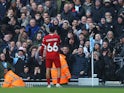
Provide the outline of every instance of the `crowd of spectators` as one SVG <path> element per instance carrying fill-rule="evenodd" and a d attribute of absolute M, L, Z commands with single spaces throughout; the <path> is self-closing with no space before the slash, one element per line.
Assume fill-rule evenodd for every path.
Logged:
<path fill-rule="evenodd" d="M 98 75 L 96 76 L 104 81 L 107 80 L 120 80 L 121 77 L 119 72 L 120 66 L 118 63 L 114 62 L 114 57 L 124 57 L 124 0 L 0 0 L 0 78 L 3 78 L 3 70 L 8 67 L 14 70 L 16 74 L 17 74 L 24 78 L 29 80 L 32 79 L 41 79 L 45 78 L 45 62 L 37 58 L 39 49 L 40 45 L 41 47 L 43 37 L 48 34 L 51 27 L 55 29 L 57 34 L 60 35 L 61 40 L 61 44 L 60 49 L 61 53 L 65 55 L 73 79 L 81 77 L 91 77 L 91 61 L 90 42 L 89 38 L 93 37 L 94 47 L 94 51 L 93 55 L 94 63 L 94 73 Z"/>

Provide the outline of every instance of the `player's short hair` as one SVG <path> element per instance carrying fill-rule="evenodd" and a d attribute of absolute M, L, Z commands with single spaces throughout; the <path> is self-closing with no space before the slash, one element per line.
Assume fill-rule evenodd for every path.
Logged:
<path fill-rule="evenodd" d="M 50 27 L 50 32 L 53 33 L 55 32 L 55 28 L 54 27 Z"/>

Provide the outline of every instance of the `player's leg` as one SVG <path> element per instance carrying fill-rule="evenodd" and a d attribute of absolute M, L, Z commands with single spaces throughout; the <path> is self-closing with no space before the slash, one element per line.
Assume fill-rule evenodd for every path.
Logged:
<path fill-rule="evenodd" d="M 57 83 L 60 83 L 61 73 L 61 68 L 59 67 L 57 67 Z"/>
<path fill-rule="evenodd" d="M 48 85 L 48 89 L 49 88 L 51 87 L 50 82 L 50 73 L 52 64 L 51 60 L 47 59 L 46 60 L 46 77 Z"/>
<path fill-rule="evenodd" d="M 61 73 L 61 66 L 60 59 L 58 58 L 54 60 L 54 63 L 57 69 L 57 82 L 56 87 L 61 87 L 60 83 Z"/>
<path fill-rule="evenodd" d="M 48 87 L 49 89 L 51 87 L 50 82 L 50 68 L 46 68 L 46 76 Z"/>

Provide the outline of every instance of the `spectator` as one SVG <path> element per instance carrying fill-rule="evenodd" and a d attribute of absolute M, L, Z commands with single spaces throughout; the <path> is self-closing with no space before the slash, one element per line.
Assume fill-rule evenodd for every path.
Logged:
<path fill-rule="evenodd" d="M 64 21 L 63 22 L 63 23 L 59 33 L 58 33 L 60 36 L 62 42 L 60 43 L 64 44 L 65 43 L 65 39 L 67 35 L 70 30 L 70 25 L 68 21 L 66 20 Z"/>
<path fill-rule="evenodd" d="M 2 19 L 5 15 L 9 7 L 9 3 L 11 3 L 6 0 L 0 0 L 0 19 Z"/>
<path fill-rule="evenodd" d="M 22 43 L 22 42 L 26 42 L 28 38 L 29 38 L 27 33 L 24 31 L 25 32 L 21 32 L 19 35 L 18 40 L 19 41 Z"/>
<path fill-rule="evenodd" d="M 85 26 L 88 31 L 90 28 L 89 24 L 92 23 L 93 23 L 93 21 L 91 17 L 88 17 L 86 21 L 86 22 Z"/>
<path fill-rule="evenodd" d="M 14 41 L 11 41 L 9 45 L 9 48 L 10 52 L 9 52 L 11 57 L 15 57 L 15 53 L 17 53 L 17 49 L 16 45 Z"/>
<path fill-rule="evenodd" d="M 114 29 L 115 29 L 114 32 L 115 30 L 114 34 L 116 39 L 120 39 L 118 38 L 122 35 L 124 35 L 124 18 L 120 16 L 118 16 L 117 19 L 116 24 L 115 22 Z"/>
<path fill-rule="evenodd" d="M 64 10 L 62 11 L 61 16 L 63 20 L 68 20 L 70 24 L 71 22 L 72 24 L 72 22 L 74 18 L 73 14 L 69 9 L 69 4 L 65 4 L 64 6 Z"/>
<path fill-rule="evenodd" d="M 26 32 L 27 32 L 30 39 L 33 40 L 35 38 L 32 36 L 36 35 L 36 34 L 39 30 L 40 29 L 39 26 L 36 25 L 36 20 L 35 19 L 31 19 L 30 22 L 30 24 L 26 26 Z"/>
<path fill-rule="evenodd" d="M 79 25 L 80 27 L 80 29 L 86 28 L 87 17 L 86 16 L 82 16 L 81 19 L 81 21 Z"/>
<path fill-rule="evenodd" d="M 51 21 L 50 17 L 46 17 L 44 18 L 44 22 L 43 27 L 42 25 L 45 35 L 46 35 L 50 33 L 50 21 Z M 46 12 L 46 14 L 47 14 L 47 13 Z M 49 15 L 48 14 L 48 16 L 49 16 Z"/>
<path fill-rule="evenodd" d="M 97 78 L 102 79 L 103 83 L 104 82 L 104 78 L 105 70 L 105 65 L 103 60 L 100 56 L 100 53 L 95 51 L 94 52 L 94 74 L 97 74 Z M 91 66 L 91 65 L 90 64 L 90 66 Z"/>
<path fill-rule="evenodd" d="M 12 35 L 8 33 L 9 34 L 5 34 L 3 39 L 2 42 L 4 42 L 0 44 L 1 49 L 0 50 L 1 52 L 4 48 L 8 47 L 8 45 L 11 39 L 12 39 Z"/>
<path fill-rule="evenodd" d="M 37 8 L 37 12 L 41 14 L 42 16 L 44 12 L 44 10 L 43 5 L 41 4 L 39 4 Z"/>
<path fill-rule="evenodd" d="M 83 16 L 85 15 L 85 10 L 81 3 L 81 0 L 74 0 L 74 8 L 72 10 L 74 17 L 78 20 Z"/>
<path fill-rule="evenodd" d="M 42 40 L 43 36 L 42 32 L 38 32 L 36 35 L 36 37 L 33 42 L 33 45 L 40 46 L 42 44 Z"/>
<path fill-rule="evenodd" d="M 82 32 L 81 34 L 80 32 L 79 37 L 79 47 L 84 47 L 85 41 L 85 37 Z"/>
<path fill-rule="evenodd" d="M 52 1 L 50 0 L 46 0 L 45 3 L 44 10 L 46 13 L 47 11 L 50 17 L 55 17 L 57 14 L 57 9 L 54 9 L 56 8 L 52 6 Z M 55 3 L 55 2 L 54 1 L 54 3 Z"/>
<path fill-rule="evenodd" d="M 32 46 L 31 49 L 30 53 L 31 51 L 30 56 L 28 60 L 28 63 L 27 63 L 30 70 L 30 74 L 31 72 L 33 75 L 34 71 L 34 68 L 39 66 L 39 64 L 35 57 L 36 51 L 37 53 L 37 49 L 38 47 L 37 46 Z"/>
<path fill-rule="evenodd" d="M 78 33 L 79 28 L 80 30 L 78 20 L 74 19 L 72 22 L 72 29 L 74 34 Z"/>
<path fill-rule="evenodd" d="M 36 17 L 35 16 L 35 14 L 37 10 L 37 5 L 34 1 L 32 4 L 31 2 L 31 9 L 30 13 L 32 18 Z"/>
<path fill-rule="evenodd" d="M 86 41 L 84 47 L 83 46 L 84 52 L 83 50 L 84 53 L 86 58 L 89 58 L 90 56 L 90 42 L 88 41 Z"/>
<path fill-rule="evenodd" d="M 62 20 L 63 22 L 61 15 L 62 14 L 57 14 L 56 18 L 58 19 L 59 23 L 59 25 L 62 24 Z"/>
<path fill-rule="evenodd" d="M 14 69 L 10 61 L 6 59 L 6 57 L 4 53 L 1 53 L 0 56 L 0 79 L 3 78 L 4 78 L 4 69 L 7 68 L 11 68 L 13 71 Z"/>
<path fill-rule="evenodd" d="M 10 31 L 8 28 L 10 34 L 11 33 L 14 37 L 15 33 L 14 28 L 17 27 L 19 27 L 19 24 L 16 18 L 15 17 L 11 17 L 11 18 L 9 22 L 9 26 L 11 27 Z"/>
<path fill-rule="evenodd" d="M 8 9 L 7 13 L 7 17 L 11 19 L 13 17 L 15 17 L 15 13 L 16 14 L 14 10 L 11 8 L 9 9 Z"/>
<path fill-rule="evenodd" d="M 91 9 L 93 6 L 92 2 L 90 1 L 92 0 L 85 0 L 84 4 L 83 5 L 83 6 L 85 10 L 85 12 L 90 11 L 91 11 Z"/>
<path fill-rule="evenodd" d="M 114 18 L 116 14 L 115 11 L 114 7 L 112 7 L 112 5 L 111 0 L 103 0 L 103 4 L 104 4 L 102 11 L 102 15 L 103 15 L 107 12 L 109 12 L 112 16 Z"/>
<path fill-rule="evenodd" d="M 105 37 L 107 33 L 108 29 L 107 31 L 107 24 L 105 18 L 101 18 L 100 23 L 99 21 L 98 25 L 100 29 L 100 34 L 103 36 L 101 37 Z"/>
<path fill-rule="evenodd" d="M 108 31 L 111 30 L 113 31 L 114 29 L 114 25 L 113 21 L 114 21 L 111 13 L 110 12 L 106 12 L 105 14 L 105 18 L 107 26 L 106 30 Z"/>
<path fill-rule="evenodd" d="M 22 26 L 26 27 L 29 23 L 30 17 L 28 17 L 25 13 L 21 13 L 21 17 L 19 18 L 18 19 L 19 24 Z"/>
<path fill-rule="evenodd" d="M 42 18 L 40 13 L 38 12 L 36 12 L 35 15 L 36 24 L 39 26 L 41 26 L 43 23 L 43 18 Z"/>
<path fill-rule="evenodd" d="M 102 18 L 102 5 L 101 0 L 95 0 L 95 5 L 94 5 L 92 9 L 91 7 L 91 13 L 93 20 L 95 23 L 99 23 L 101 18 Z M 96 16 L 96 14 L 97 14 L 97 15 Z"/>
<path fill-rule="evenodd" d="M 111 51 L 112 52 L 116 42 L 114 38 L 114 35 L 112 31 L 108 31 L 107 35 L 104 40 L 105 42 L 106 40 L 109 44 L 109 47 Z"/>
<path fill-rule="evenodd" d="M 104 41 L 102 47 L 102 57 L 104 61 L 105 67 L 105 80 L 115 80 L 116 79 L 115 70 L 116 72 L 116 67 L 112 60 L 112 55 L 108 45 L 108 42 Z M 111 77 L 110 78 L 110 76 L 111 76 Z"/>
<path fill-rule="evenodd" d="M 70 38 L 69 37 L 68 43 L 71 54 L 73 51 L 73 50 L 78 48 L 78 45 L 75 39 L 74 40 L 74 36 Z"/>
<path fill-rule="evenodd" d="M 20 10 L 21 14 L 24 13 L 27 17 L 31 17 L 30 12 L 26 6 L 23 6 Z"/>
<path fill-rule="evenodd" d="M 22 78 L 23 79 L 29 80 L 33 78 L 29 71 L 29 67 L 25 65 L 24 68 L 24 70 L 20 75 Z"/>
<path fill-rule="evenodd" d="M 19 26 L 15 26 L 14 28 L 14 32 L 12 40 L 16 42 L 18 41 L 18 37 L 20 32 L 20 27 Z"/>
<path fill-rule="evenodd" d="M 89 34 L 88 30 L 84 29 L 82 29 L 82 33 L 84 34 L 86 40 L 87 39 L 89 38 Z"/>
<path fill-rule="evenodd" d="M 16 0 L 16 6 L 18 9 L 19 10 L 22 8 L 23 4 L 22 2 L 27 0 Z"/>
<path fill-rule="evenodd" d="M 28 62 L 27 61 L 25 54 L 24 48 L 20 47 L 18 50 L 18 52 L 16 56 L 15 57 L 14 59 L 13 57 L 13 65 L 15 69 L 15 73 L 18 75 L 20 75 L 20 72 L 23 72 L 24 68 L 23 70 L 24 65 Z"/>
<path fill-rule="evenodd" d="M 123 48 L 122 37 L 122 35 L 119 39 L 119 42 L 115 44 L 113 52 L 113 56 L 115 57 L 119 57 L 120 56 L 120 52 L 121 52 Z"/>
<path fill-rule="evenodd" d="M 34 70 L 34 75 L 33 73 L 34 77 L 34 80 L 39 79 L 43 78 L 42 77 L 42 75 L 40 67 L 35 67 Z"/>
<path fill-rule="evenodd" d="M 94 51 L 101 53 L 101 44 L 97 43 L 95 43 L 94 46 Z M 100 54 L 100 56 L 101 56 L 101 55 Z"/>
<path fill-rule="evenodd" d="M 16 4 L 16 1 L 14 0 L 12 2 L 11 0 L 10 7 L 11 8 L 12 8 L 15 14 L 14 13 L 15 17 L 20 17 L 20 11 Z"/>
<path fill-rule="evenodd" d="M 48 13 L 46 12 L 44 12 L 42 16 L 43 16 L 43 20 L 45 20 L 45 18 L 49 18 L 50 17 Z"/>
<path fill-rule="evenodd" d="M 88 23 L 89 29 L 88 30 L 89 34 L 98 34 L 99 32 L 99 28 L 95 23 L 91 22 L 92 23 Z"/>
<path fill-rule="evenodd" d="M 80 40 L 83 40 L 84 42 L 85 38 L 85 37 L 83 33 L 80 33 L 78 37 L 80 42 Z"/>
<path fill-rule="evenodd" d="M 109 52 L 110 54 L 110 51 L 109 46 L 107 41 L 104 41 L 102 45 L 102 50 L 103 54 L 102 55 L 104 56 L 108 54 Z"/>
<path fill-rule="evenodd" d="M 98 44 L 102 45 L 103 41 L 100 34 L 96 34 L 95 36 L 94 43 L 100 43 Z"/>
<path fill-rule="evenodd" d="M 87 16 L 85 17 L 92 17 L 91 12 L 92 11 L 86 11 L 85 15 Z"/>
<path fill-rule="evenodd" d="M 17 41 L 16 44 L 17 49 L 19 49 L 22 45 L 23 44 L 19 41 Z"/>
<path fill-rule="evenodd" d="M 2 40 L 5 34 L 7 34 L 7 26 L 9 25 L 5 24 L 2 24 L 0 28 L 1 29 L 0 32 L 0 39 Z"/>
<path fill-rule="evenodd" d="M 84 49 L 79 47 L 75 52 L 72 53 L 74 53 L 72 59 L 73 57 L 72 70 L 72 78 L 74 79 L 78 79 L 78 78 L 87 76 L 88 65 L 88 61 L 85 57 L 85 55 L 83 51 L 83 50 Z"/>
<path fill-rule="evenodd" d="M 55 28 L 57 34 L 60 34 L 60 30 L 59 21 L 57 18 L 54 18 L 51 23 L 50 26 L 51 27 Z"/>

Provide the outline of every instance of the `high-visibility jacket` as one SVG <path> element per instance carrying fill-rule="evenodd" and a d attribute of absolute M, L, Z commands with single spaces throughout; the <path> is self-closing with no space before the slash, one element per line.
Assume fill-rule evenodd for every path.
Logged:
<path fill-rule="evenodd" d="M 71 77 L 71 75 L 68 67 L 67 62 L 65 58 L 66 58 L 64 55 L 60 54 L 61 70 L 61 73 L 60 84 L 64 84 L 70 82 L 68 81 Z M 51 70 L 52 83 L 55 84 L 57 83 L 57 70 L 54 64 L 53 62 Z"/>
<path fill-rule="evenodd" d="M 21 78 L 17 75 L 11 70 L 10 70 L 5 74 L 4 79 L 4 81 L 2 86 L 3 88 L 7 88 L 20 87 L 25 87 L 26 85 L 22 79 L 23 78 Z"/>

